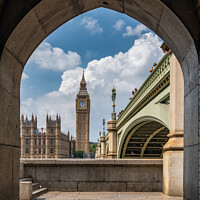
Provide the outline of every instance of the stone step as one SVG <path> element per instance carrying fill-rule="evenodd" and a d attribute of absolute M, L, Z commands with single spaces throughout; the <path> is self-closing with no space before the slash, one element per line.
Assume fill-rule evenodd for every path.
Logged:
<path fill-rule="evenodd" d="M 33 199 L 47 192 L 47 188 L 40 188 L 42 189 L 37 189 L 32 192 L 32 197 Z"/>
<path fill-rule="evenodd" d="M 40 189 L 40 184 L 38 183 L 32 183 L 32 189 L 33 191 L 37 189 Z"/>
<path fill-rule="evenodd" d="M 23 178 L 19 180 L 21 181 L 19 182 L 27 181 L 31 181 L 32 183 L 32 178 Z"/>

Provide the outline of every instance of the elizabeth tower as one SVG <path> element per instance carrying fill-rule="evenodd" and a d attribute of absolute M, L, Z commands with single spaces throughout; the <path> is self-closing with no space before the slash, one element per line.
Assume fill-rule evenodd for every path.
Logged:
<path fill-rule="evenodd" d="M 76 98 L 76 151 L 84 151 L 87 157 L 89 154 L 89 130 L 90 112 L 90 100 L 89 95 L 87 90 L 87 86 L 84 75 L 84 69 L 83 72 L 82 79 L 80 83 L 80 88 Z"/>

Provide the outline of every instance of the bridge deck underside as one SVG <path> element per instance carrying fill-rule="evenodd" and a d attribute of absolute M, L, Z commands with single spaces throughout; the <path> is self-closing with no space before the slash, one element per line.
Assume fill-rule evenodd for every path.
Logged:
<path fill-rule="evenodd" d="M 169 131 L 168 128 L 157 122 L 149 121 L 151 122 L 147 122 L 143 125 L 138 128 L 137 127 L 131 130 L 126 140 L 124 147 L 125 148 L 123 152 L 123 158 L 162 158 L 163 151 L 163 147 L 168 140 L 167 133 L 168 135 Z"/>

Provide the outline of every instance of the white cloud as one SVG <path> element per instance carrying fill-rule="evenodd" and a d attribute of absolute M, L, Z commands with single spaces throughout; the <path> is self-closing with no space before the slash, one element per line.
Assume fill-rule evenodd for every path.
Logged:
<path fill-rule="evenodd" d="M 83 26 L 90 31 L 92 35 L 93 33 L 93 35 L 96 34 L 101 34 L 103 31 L 103 29 L 98 22 L 98 20 L 91 17 L 84 17 L 82 20 L 81 25 L 85 25 Z"/>
<path fill-rule="evenodd" d="M 131 92 L 135 87 L 139 88 L 149 74 L 149 70 L 154 62 L 158 62 L 163 54 L 160 48 L 161 42 L 157 36 L 155 36 L 151 33 L 146 33 L 140 38 L 136 40 L 131 48 L 125 53 L 120 52 L 112 57 L 112 56 L 105 57 L 99 60 L 94 60 L 90 62 L 85 70 L 85 76 L 91 101 L 91 108 L 90 141 L 96 141 L 99 132 L 102 128 L 102 119 L 105 118 L 107 122 L 111 118 L 110 114 L 112 111 L 111 90 L 114 85 L 117 91 L 116 110 L 118 112 L 125 108 L 131 96 Z M 38 115 L 38 127 L 45 124 L 45 117 L 47 112 L 55 116 L 58 111 L 62 118 L 62 129 L 65 133 L 69 127 L 72 134 L 75 135 L 75 99 L 79 88 L 79 84 L 82 76 L 82 70 L 79 66 L 75 68 L 67 70 L 62 74 L 62 82 L 58 91 L 51 92 L 35 100 L 31 99 L 24 100 L 21 105 L 21 112 L 26 113 L 30 116 L 32 112 Z"/>
<path fill-rule="evenodd" d="M 29 79 L 29 76 L 25 73 L 23 71 L 22 76 L 22 80 Z"/>
<path fill-rule="evenodd" d="M 116 29 L 114 30 L 120 31 L 124 25 L 126 23 L 121 19 L 120 19 L 112 26 Z"/>
<path fill-rule="evenodd" d="M 130 26 L 128 26 L 126 27 L 126 31 L 127 32 L 123 33 L 123 37 L 132 36 L 136 36 L 140 37 L 142 33 L 142 32 L 146 32 L 148 30 L 147 27 L 142 24 L 139 24 L 134 28 Z"/>
<path fill-rule="evenodd" d="M 68 51 L 66 54 L 63 50 L 63 49 L 57 47 L 53 47 L 47 42 L 43 42 L 36 50 L 32 55 L 28 62 L 32 63 L 30 62 L 37 64 L 40 68 L 53 70 L 54 71 L 64 71 L 70 69 L 75 68 L 81 65 L 81 58 L 76 52 Z"/>

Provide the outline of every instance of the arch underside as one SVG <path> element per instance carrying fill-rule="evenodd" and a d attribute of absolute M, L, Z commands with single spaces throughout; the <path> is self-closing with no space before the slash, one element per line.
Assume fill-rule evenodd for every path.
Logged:
<path fill-rule="evenodd" d="M 153 121 L 149 121 L 138 125 L 129 131 L 129 134 L 128 134 L 123 146 L 122 151 L 122 158 L 162 158 L 163 152 L 163 147 L 166 143 L 168 141 L 168 137 L 167 136 L 169 132 L 169 129 L 161 124 L 157 122 Z"/>

